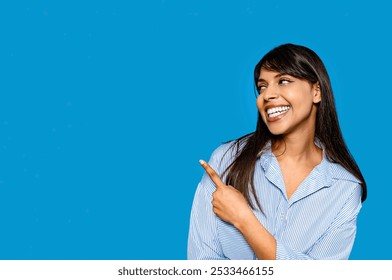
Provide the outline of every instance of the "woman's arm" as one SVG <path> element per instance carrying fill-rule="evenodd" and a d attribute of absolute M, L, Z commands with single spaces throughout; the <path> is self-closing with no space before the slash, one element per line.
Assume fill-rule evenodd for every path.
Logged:
<path fill-rule="evenodd" d="M 214 260 L 225 259 L 221 249 L 217 233 L 217 216 L 212 212 L 211 195 L 207 190 L 204 181 L 209 178 L 203 178 L 196 191 L 191 212 L 190 225 L 188 239 L 188 243 L 187 258 L 199 260 L 201 259 L 208 260 Z"/>
<path fill-rule="evenodd" d="M 258 220 L 251 210 L 242 194 L 236 188 L 224 184 L 217 173 L 204 161 L 200 161 L 200 163 L 204 168 L 216 187 L 216 190 L 213 194 L 213 200 L 212 204 L 213 208 L 213 212 L 223 220 L 230 223 L 240 231 L 259 259 L 276 259 L 276 240 L 264 227 Z"/>

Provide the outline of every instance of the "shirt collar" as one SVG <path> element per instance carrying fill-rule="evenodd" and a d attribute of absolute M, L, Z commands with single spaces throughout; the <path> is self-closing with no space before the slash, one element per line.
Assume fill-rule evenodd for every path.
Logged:
<path fill-rule="evenodd" d="M 297 200 L 301 198 L 317 191 L 323 188 L 332 186 L 333 182 L 337 180 L 345 180 L 360 183 L 358 179 L 345 169 L 339 164 L 329 161 L 325 153 L 325 149 L 318 139 L 316 139 L 315 144 L 322 149 L 322 161 L 315 167 L 293 195 L 293 199 Z M 282 193 L 286 193 L 285 187 L 278 162 L 271 149 L 271 142 L 268 142 L 264 148 L 259 159 L 260 164 L 263 169 L 268 180 L 276 186 L 281 189 Z"/>

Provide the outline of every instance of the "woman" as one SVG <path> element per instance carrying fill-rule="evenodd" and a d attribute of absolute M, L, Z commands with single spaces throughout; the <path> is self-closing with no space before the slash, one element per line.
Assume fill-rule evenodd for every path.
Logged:
<path fill-rule="evenodd" d="M 256 66 L 254 72 L 255 83 L 258 91 L 257 106 L 259 111 L 256 131 L 219 147 L 214 151 L 209 162 L 200 161 L 206 172 L 198 186 L 193 203 L 188 243 L 188 259 L 347 259 L 350 254 L 356 234 L 356 219 L 367 194 L 366 183 L 355 161 L 350 154 L 343 139 L 339 125 L 330 80 L 324 65 L 316 53 L 306 47 L 290 44 L 285 44 L 275 48 L 265 55 Z"/>

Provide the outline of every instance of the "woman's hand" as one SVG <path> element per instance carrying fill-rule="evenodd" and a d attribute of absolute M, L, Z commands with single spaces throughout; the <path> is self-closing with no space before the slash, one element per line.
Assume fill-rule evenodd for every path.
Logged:
<path fill-rule="evenodd" d="M 213 199 L 212 204 L 214 213 L 223 220 L 230 223 L 237 228 L 241 227 L 242 223 L 249 217 L 253 214 L 244 197 L 238 190 L 233 187 L 229 185 L 224 184 L 219 176 L 215 171 L 209 164 L 202 160 L 200 160 L 200 163 L 216 186 L 216 190 L 213 194 Z"/>

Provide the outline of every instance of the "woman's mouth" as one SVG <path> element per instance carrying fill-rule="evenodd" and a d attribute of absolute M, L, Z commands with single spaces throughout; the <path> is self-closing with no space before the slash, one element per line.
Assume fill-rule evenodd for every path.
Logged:
<path fill-rule="evenodd" d="M 281 116 L 287 112 L 290 108 L 290 106 L 280 106 L 278 107 L 270 108 L 266 110 L 267 116 L 268 116 L 268 120 L 271 121 L 275 120 L 280 119 L 280 115 Z"/>

